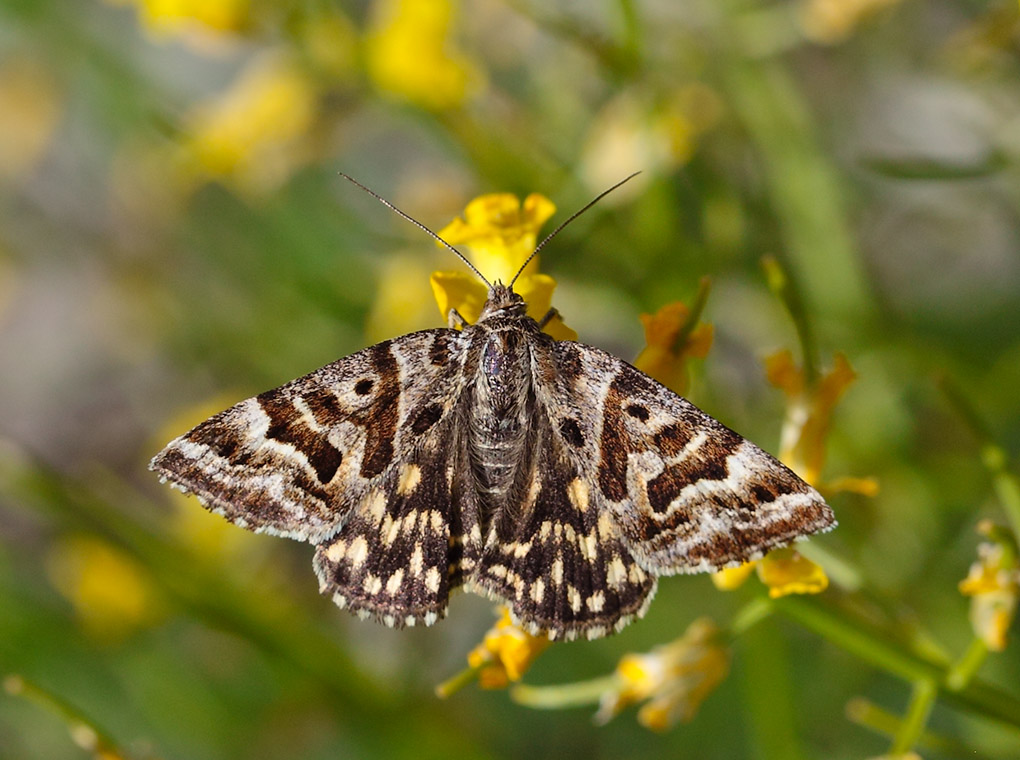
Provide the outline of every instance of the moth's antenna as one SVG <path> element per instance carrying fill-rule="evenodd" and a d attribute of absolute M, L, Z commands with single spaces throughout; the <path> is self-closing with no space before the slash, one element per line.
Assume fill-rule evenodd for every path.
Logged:
<path fill-rule="evenodd" d="M 403 218 L 422 230 L 461 259 L 465 265 L 481 279 L 491 291 L 492 285 L 470 261 L 459 251 L 433 231 L 422 223 L 413 218 L 373 191 L 350 176 L 342 172 L 338 172 L 340 176 L 349 181 L 376 199 Z"/>
<path fill-rule="evenodd" d="M 540 242 L 517 272 L 510 282 L 508 287 L 512 287 L 516 281 L 530 262 L 549 241 L 571 222 L 589 209 L 604 197 L 642 172 L 638 171 L 633 173 L 602 192 L 580 209 L 574 213 L 558 226 L 546 237 Z"/>

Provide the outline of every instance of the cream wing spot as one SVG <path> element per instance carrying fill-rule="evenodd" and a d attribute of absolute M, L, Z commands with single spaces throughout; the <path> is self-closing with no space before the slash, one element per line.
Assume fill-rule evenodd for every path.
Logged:
<path fill-rule="evenodd" d="M 567 493 L 570 503 L 580 512 L 584 513 L 587 509 L 589 505 L 589 488 L 587 482 L 580 478 L 576 478 L 567 486 Z"/>
<path fill-rule="evenodd" d="M 386 592 L 392 596 L 396 594 L 399 590 L 402 584 L 404 573 L 403 568 L 399 568 L 391 575 L 386 584 Z"/>
<path fill-rule="evenodd" d="M 424 582 L 427 589 L 432 593 L 436 593 L 439 591 L 440 583 L 440 575 L 438 570 L 434 567 L 430 567 L 426 572 Z"/>
<path fill-rule="evenodd" d="M 535 604 L 541 604 L 544 597 L 545 584 L 542 578 L 537 578 L 531 587 L 530 595 Z"/>
<path fill-rule="evenodd" d="M 614 555 L 608 564 L 607 569 L 607 584 L 613 588 L 618 588 L 624 584 L 627 580 L 627 569 L 619 555 Z"/>
<path fill-rule="evenodd" d="M 409 567 L 412 575 L 416 577 L 420 576 L 423 571 L 423 551 L 421 545 L 416 545 L 412 553 L 410 560 Z"/>
<path fill-rule="evenodd" d="M 343 560 L 344 557 L 347 550 L 347 543 L 344 539 L 339 539 L 330 544 L 326 550 L 326 557 L 332 562 L 336 564 Z"/>
<path fill-rule="evenodd" d="M 364 563 L 368 555 L 368 546 L 364 536 L 358 536 L 352 541 L 347 553 L 347 557 L 353 567 L 358 568 Z"/>
<path fill-rule="evenodd" d="M 421 468 L 416 464 L 406 464 L 402 469 L 397 489 L 399 495 L 406 495 L 412 493 L 417 487 L 421 480 Z"/>
<path fill-rule="evenodd" d="M 369 573 L 365 577 L 363 583 L 363 588 L 365 592 L 371 595 L 377 595 L 382 588 L 382 579 L 373 574 Z"/>

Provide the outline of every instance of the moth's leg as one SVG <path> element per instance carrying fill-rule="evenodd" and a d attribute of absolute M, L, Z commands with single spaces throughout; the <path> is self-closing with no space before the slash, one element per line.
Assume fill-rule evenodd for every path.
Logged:
<path fill-rule="evenodd" d="M 461 329 L 469 325 L 467 321 L 455 308 L 451 308 L 448 313 L 448 326 L 452 329 Z"/>
<path fill-rule="evenodd" d="M 539 322 L 539 326 L 542 330 L 553 319 L 558 316 L 560 316 L 558 310 L 555 308 L 551 308 Z"/>

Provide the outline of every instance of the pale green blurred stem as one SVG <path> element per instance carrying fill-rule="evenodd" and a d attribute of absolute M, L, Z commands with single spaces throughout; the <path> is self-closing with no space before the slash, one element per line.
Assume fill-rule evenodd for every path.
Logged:
<path fill-rule="evenodd" d="M 808 387 L 812 387 L 818 376 L 818 353 L 813 333 L 802 298 L 779 261 L 775 257 L 765 256 L 761 261 L 769 288 L 785 306 L 795 328 L 800 346 L 804 373 Z"/>
<path fill-rule="evenodd" d="M 733 39 L 726 61 L 723 79 L 728 102 L 748 132 L 760 156 L 769 195 L 779 222 L 783 239 L 783 256 L 793 265 L 795 277 L 814 303 L 825 304 L 827 311 L 838 316 L 858 319 L 869 311 L 871 299 L 859 264 L 836 172 L 829 157 L 821 150 L 811 114 L 792 79 L 779 59 L 754 59 L 747 57 L 739 20 L 742 9 L 740 3 L 728 2 L 729 28 L 720 30 L 719 39 Z"/>
<path fill-rule="evenodd" d="M 901 730 L 904 721 L 898 716 L 891 713 L 863 698 L 854 698 L 847 703 L 846 714 L 849 720 L 876 733 L 884 736 L 893 737 Z M 918 737 L 916 747 L 933 750 L 944 754 L 965 756 L 973 752 L 972 748 L 954 740 L 925 730 Z"/>
<path fill-rule="evenodd" d="M 894 737 L 889 753 L 892 755 L 903 754 L 913 749 L 922 735 L 932 708 L 938 695 L 938 686 L 932 679 L 920 679 L 914 683 L 912 695 L 905 717 Z"/>
<path fill-rule="evenodd" d="M 890 674 L 914 683 L 924 680 L 947 686 L 940 692 L 945 701 L 986 717 L 1020 728 L 1020 698 L 974 679 L 960 689 L 949 688 L 948 682 L 950 668 L 948 663 L 932 661 L 915 653 L 905 651 L 898 645 L 888 640 L 884 634 L 863 623 L 831 609 L 822 601 L 815 598 L 790 596 L 772 601 L 776 610 L 835 645 Z"/>
<path fill-rule="evenodd" d="M 986 644 L 982 639 L 975 637 L 962 657 L 957 661 L 949 672 L 946 679 L 946 687 L 951 690 L 958 691 L 966 687 L 973 679 L 983 663 L 987 658 L 989 651 Z"/>
<path fill-rule="evenodd" d="M 127 757 L 107 731 L 101 728 L 90 718 L 69 702 L 46 688 L 17 674 L 10 674 L 3 679 L 3 688 L 9 695 L 21 697 L 49 711 L 64 721 L 73 740 L 77 745 L 97 756 Z"/>
<path fill-rule="evenodd" d="M 528 707 L 539 709 L 559 709 L 589 705 L 598 703 L 603 693 L 618 688 L 617 677 L 613 674 L 602 677 L 573 683 L 545 686 L 532 686 L 521 683 L 510 690 L 510 696 L 515 702 Z"/>

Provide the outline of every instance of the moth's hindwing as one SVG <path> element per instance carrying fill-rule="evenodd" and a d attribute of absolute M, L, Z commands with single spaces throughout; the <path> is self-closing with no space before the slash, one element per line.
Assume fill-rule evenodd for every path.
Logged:
<path fill-rule="evenodd" d="M 187 492 L 194 493 L 205 507 L 248 529 L 321 544 L 314 559 L 322 590 L 343 605 L 397 625 L 436 619 L 445 610 L 448 592 L 461 576 L 450 573 L 452 553 L 462 551 L 465 516 L 471 514 L 470 503 L 453 505 L 447 458 L 453 428 L 453 409 L 462 391 L 462 339 L 456 331 L 442 329 L 419 332 L 370 347 L 280 387 L 244 401 L 215 416 L 170 443 L 151 463 L 151 468 Z"/>
<path fill-rule="evenodd" d="M 597 509 L 611 515 L 623 542 L 642 569 L 657 575 L 711 571 L 745 562 L 809 534 L 831 529 L 835 524 L 834 515 L 817 492 L 777 460 L 635 368 L 602 350 L 576 343 L 560 342 L 553 346 L 560 383 L 546 394 L 551 426 L 578 443 L 567 447 Z"/>

